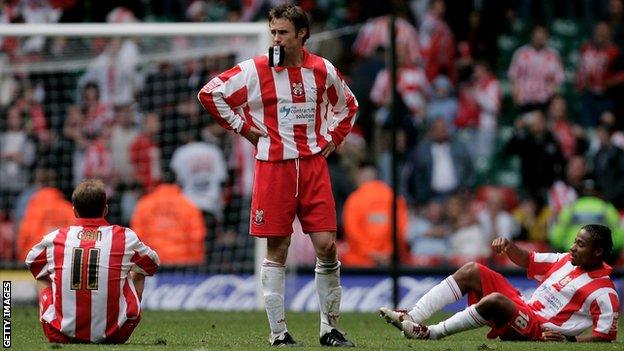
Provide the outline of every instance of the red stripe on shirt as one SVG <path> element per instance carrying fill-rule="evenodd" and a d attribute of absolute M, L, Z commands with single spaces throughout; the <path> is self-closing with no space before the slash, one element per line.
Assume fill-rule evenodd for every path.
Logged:
<path fill-rule="evenodd" d="M 95 241 L 91 240 L 81 240 L 79 247 L 83 249 L 83 252 L 81 266 L 81 288 L 75 291 L 76 297 L 76 305 L 75 338 L 86 341 L 91 339 L 91 320 L 92 302 L 91 291 L 86 289 L 89 271 L 89 250 L 95 247 Z M 83 227 L 83 230 L 87 230 L 97 231 L 98 227 Z"/>
<path fill-rule="evenodd" d="M 243 86 L 243 87 L 239 89 L 230 95 L 231 96 L 224 97 L 224 99 L 228 105 L 234 108 L 238 107 L 244 104 L 247 100 L 247 87 Z"/>
<path fill-rule="evenodd" d="M 34 259 L 30 266 L 30 270 L 34 277 L 36 278 L 40 273 L 47 263 L 47 248 L 44 248 L 42 252 Z"/>
<path fill-rule="evenodd" d="M 288 68 L 287 70 L 290 84 L 291 98 L 293 103 L 306 103 L 306 97 L 305 90 L 308 88 L 303 85 L 303 80 L 301 70 L 297 68 Z M 299 156 L 310 156 L 312 153 L 308 145 L 307 134 L 307 124 L 297 124 L 293 126 L 294 139 Z M 301 90 L 299 94 L 295 94 L 295 91 L 299 92 L 299 86 Z"/>
<path fill-rule="evenodd" d="M 113 226 L 112 231 L 111 246 L 109 258 L 108 283 L 106 331 L 106 337 L 109 337 L 118 330 L 118 321 L 120 296 L 120 286 L 122 261 L 125 251 L 125 247 L 126 243 L 125 228 L 118 226 Z"/>
<path fill-rule="evenodd" d="M 258 75 L 259 83 L 261 90 L 261 97 L 263 105 L 264 123 L 268 131 L 270 142 L 268 160 L 282 160 L 284 157 L 284 148 L 279 131 L 277 116 L 277 95 L 272 70 L 268 65 L 268 56 L 260 56 L 254 58 L 254 64 Z"/>
<path fill-rule="evenodd" d="M 148 255 L 142 256 L 141 256 L 137 253 L 136 253 L 131 257 L 131 262 L 135 264 L 145 271 L 147 275 L 151 276 L 151 275 L 155 274 L 158 268 L 158 266 Z"/>
<path fill-rule="evenodd" d="M 51 325 L 56 329 L 60 331 L 61 329 L 61 323 L 63 318 L 62 305 L 62 295 L 63 287 L 62 280 L 64 261 L 64 253 L 66 240 L 69 227 L 60 230 L 53 241 L 54 259 L 54 276 L 55 294 L 54 301 L 56 318 L 52 321 Z"/>
<path fill-rule="evenodd" d="M 317 106 L 316 110 L 315 125 L 315 132 L 316 136 L 317 144 L 322 150 L 328 142 L 321 133 L 322 120 L 326 118 L 326 116 L 321 116 L 321 107 L 326 87 L 327 76 L 328 74 L 327 69 L 323 60 L 315 56 L 314 57 L 314 69 L 313 69 L 316 88 L 316 99 L 315 101 Z"/>
<path fill-rule="evenodd" d="M 568 320 L 569 320 L 572 315 L 579 310 L 589 295 L 597 289 L 608 287 L 613 287 L 612 283 L 607 277 L 602 279 L 596 279 L 591 281 L 576 291 L 566 306 L 565 306 L 558 312 L 556 316 L 552 317 L 548 322 L 552 323 L 558 326 L 560 326 Z"/>
<path fill-rule="evenodd" d="M 123 292 L 127 307 L 126 312 L 126 316 L 130 319 L 136 319 L 139 315 L 139 307 L 137 299 L 135 295 L 132 291 L 129 285 L 130 283 L 126 281 L 123 288 Z"/>

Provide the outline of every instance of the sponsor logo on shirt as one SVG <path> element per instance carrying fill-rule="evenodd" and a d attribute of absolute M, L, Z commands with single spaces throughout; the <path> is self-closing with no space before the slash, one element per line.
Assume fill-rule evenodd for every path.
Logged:
<path fill-rule="evenodd" d="M 313 125 L 315 120 L 316 110 L 316 104 L 313 102 L 307 102 L 303 103 L 299 103 L 281 104 L 278 110 L 278 117 L 281 125 Z"/>

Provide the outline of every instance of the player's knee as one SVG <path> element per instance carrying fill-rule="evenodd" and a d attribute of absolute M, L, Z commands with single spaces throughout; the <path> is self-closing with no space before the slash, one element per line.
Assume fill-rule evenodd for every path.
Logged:
<path fill-rule="evenodd" d="M 330 261 L 336 258 L 336 245 L 334 240 L 328 240 L 324 242 L 323 242 L 316 246 L 316 249 L 317 257 L 322 260 L 326 261 Z"/>
<path fill-rule="evenodd" d="M 456 279 L 458 278 L 467 283 L 475 279 L 479 279 L 479 268 L 477 263 L 473 262 L 469 262 L 465 264 L 456 272 Z"/>

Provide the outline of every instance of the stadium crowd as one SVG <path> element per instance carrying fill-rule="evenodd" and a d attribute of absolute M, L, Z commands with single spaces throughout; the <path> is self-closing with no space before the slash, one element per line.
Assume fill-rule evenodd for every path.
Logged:
<path fill-rule="evenodd" d="M 624 121 L 624 1 L 489 1 L 397 0 L 383 3 L 342 0 L 297 0 L 321 26 L 312 32 L 355 24 L 359 31 L 322 42 L 317 51 L 339 65 L 361 106 L 354 130 L 328 159 L 338 213 L 341 260 L 346 267 L 386 266 L 391 258 L 390 203 L 391 156 L 389 106 L 391 92 L 386 64 L 388 15 L 391 5 L 397 10 L 399 121 L 398 148 L 400 178 L 399 229 L 402 263 L 409 265 L 459 265 L 469 260 L 507 262 L 491 256 L 490 242 L 499 234 L 529 249 L 567 251 L 583 223 L 602 223 L 612 228 L 617 262 L 624 243 Z M 246 140 L 225 132 L 201 108 L 195 96 L 203 83 L 236 62 L 234 54 L 205 57 L 181 62 L 141 63 L 141 39 L 85 39 L 77 43 L 61 37 L 6 38 L 1 38 L 0 109 L 0 261 L 9 264 L 22 261 L 31 246 L 52 229 L 68 225 L 74 218 L 67 197 L 81 180 L 97 176 L 108 186 L 111 222 L 128 225 L 159 253 L 163 265 L 203 266 L 213 271 L 234 271 L 253 268 L 253 240 L 248 236 L 249 204 L 253 179 L 254 149 Z M 131 1 L 13 0 L 0 4 L 0 17 L 4 23 L 105 22 L 228 22 L 266 20 L 266 11 L 278 0 L 226 1 L 183 0 Z M 92 61 L 79 73 L 20 70 L 20 65 L 57 62 L 76 54 L 87 52 Z M 293 244 L 304 265 L 309 247 Z"/>

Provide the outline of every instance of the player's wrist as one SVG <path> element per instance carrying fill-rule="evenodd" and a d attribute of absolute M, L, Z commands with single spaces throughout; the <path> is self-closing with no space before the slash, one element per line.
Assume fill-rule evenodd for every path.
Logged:
<path fill-rule="evenodd" d="M 239 134 L 244 135 L 245 135 L 250 131 L 251 127 L 248 123 L 243 123 L 240 131 Z"/>

